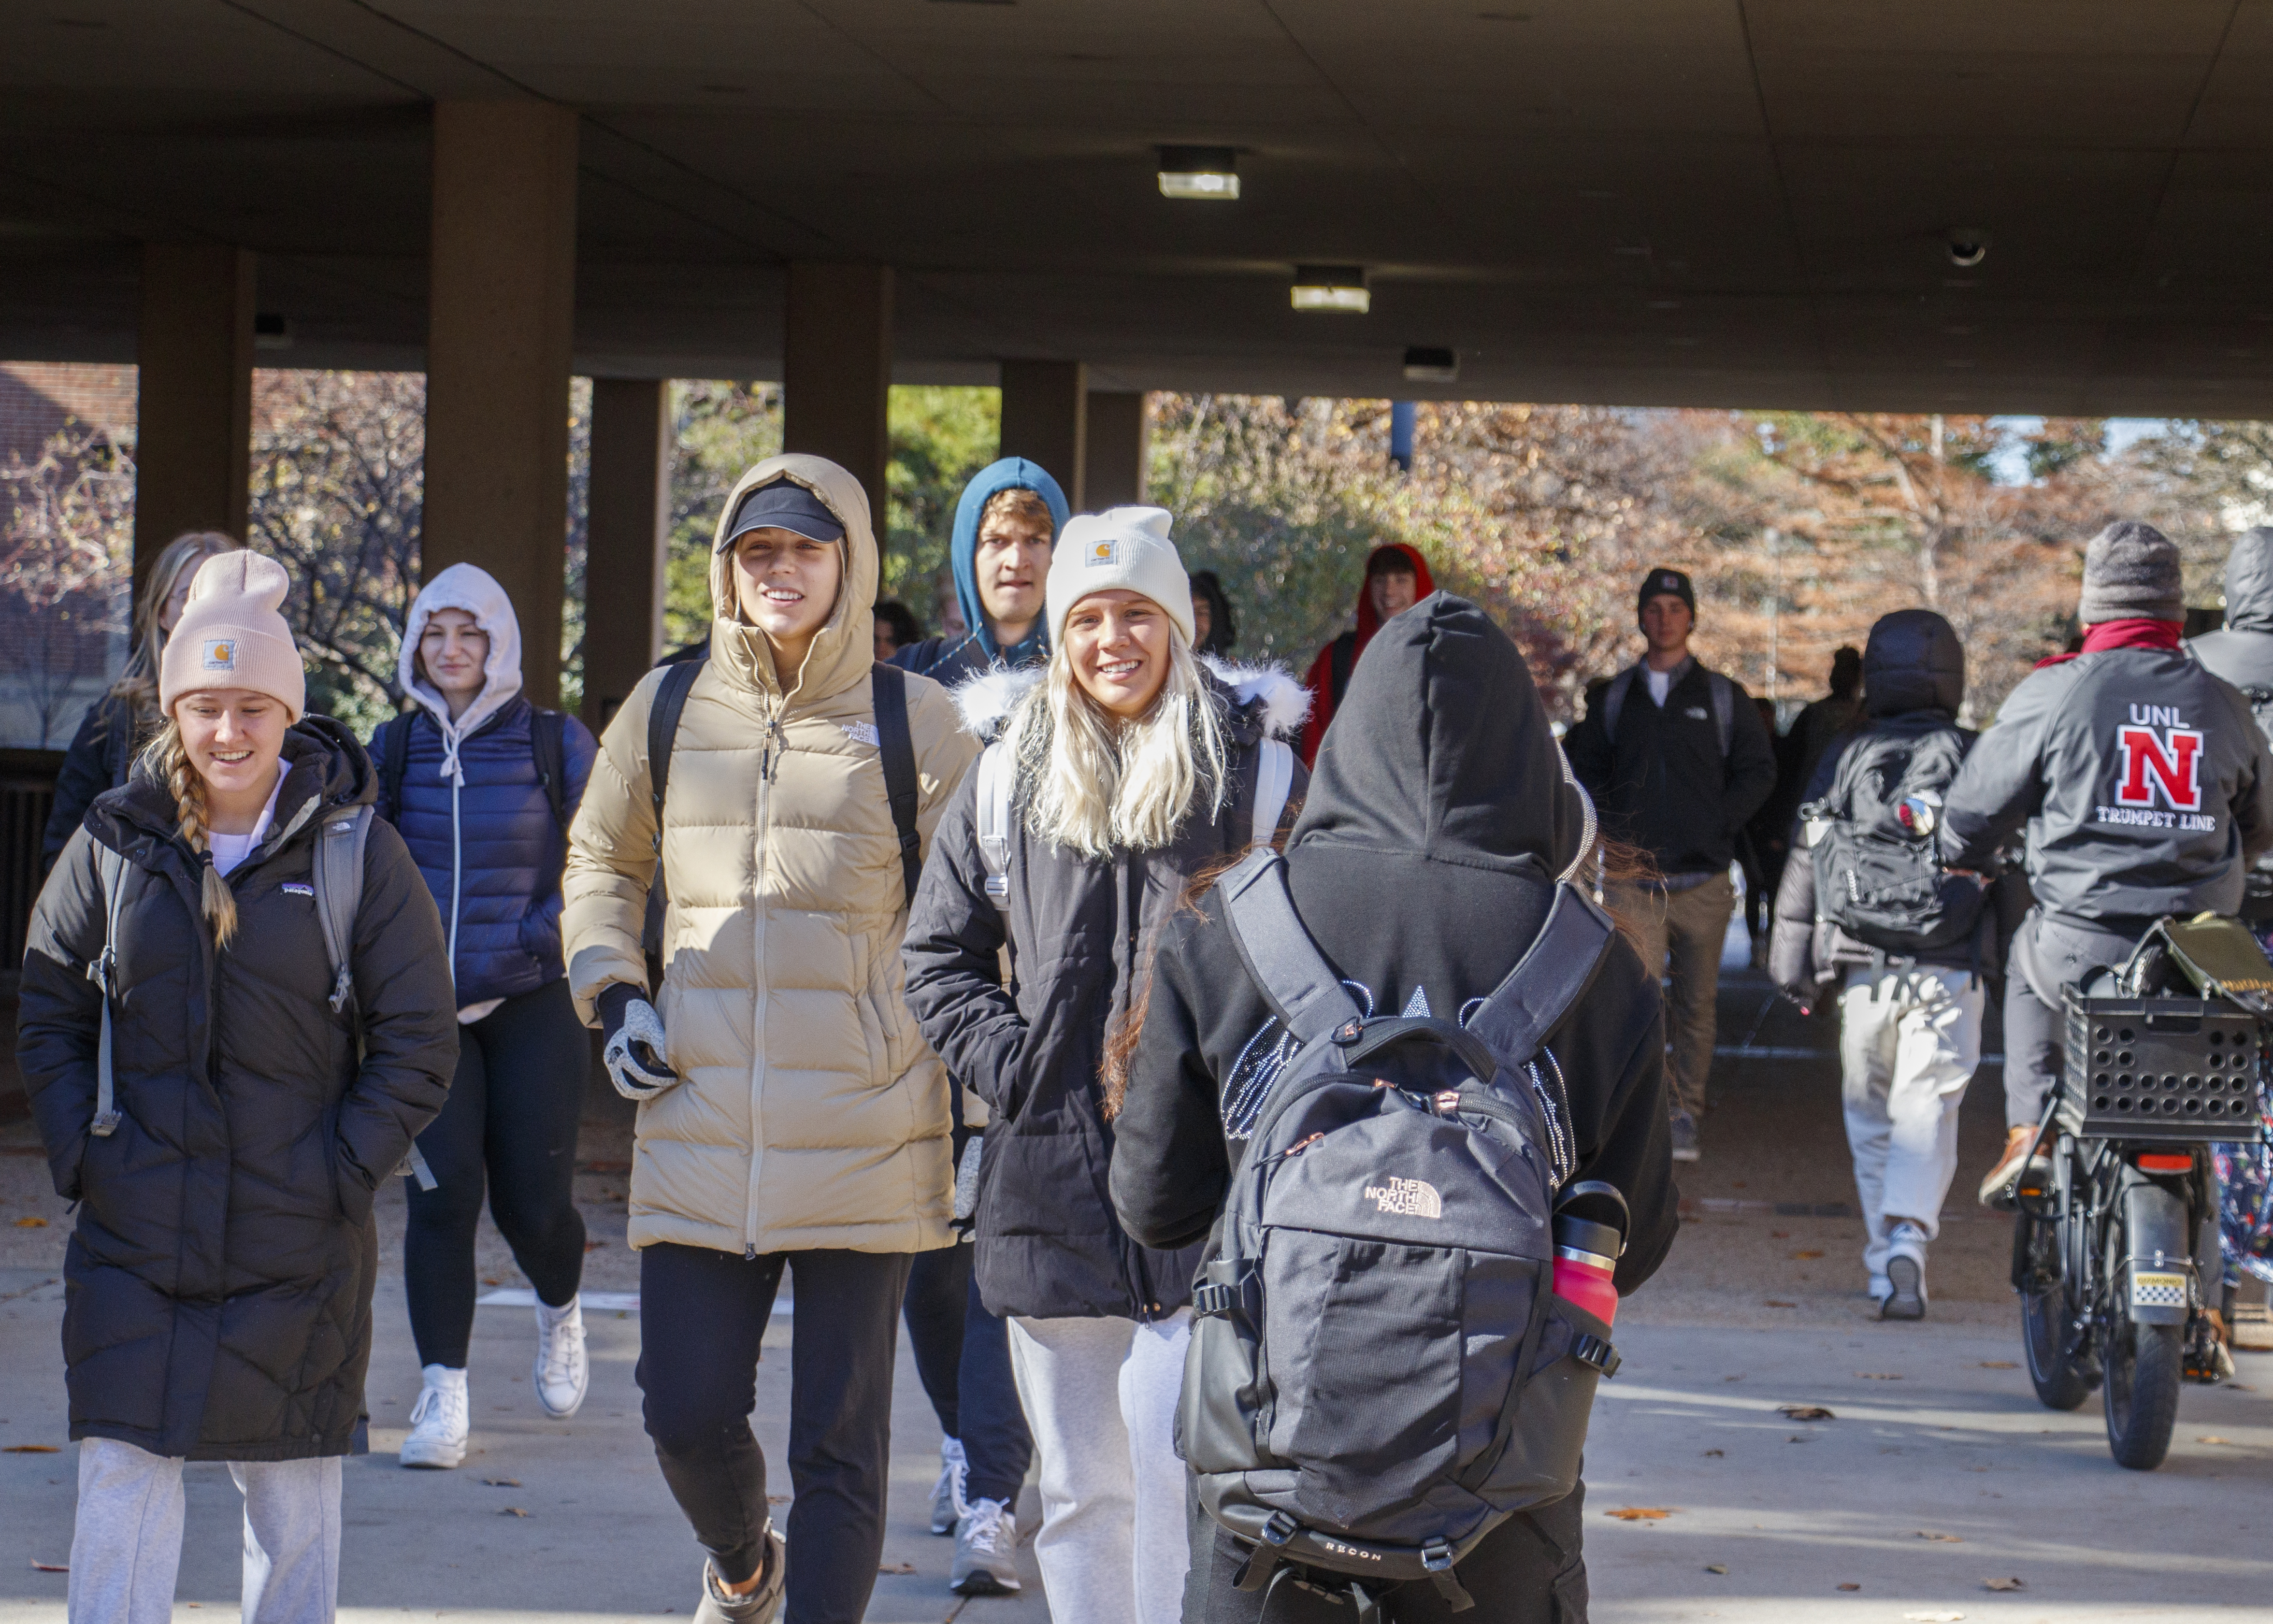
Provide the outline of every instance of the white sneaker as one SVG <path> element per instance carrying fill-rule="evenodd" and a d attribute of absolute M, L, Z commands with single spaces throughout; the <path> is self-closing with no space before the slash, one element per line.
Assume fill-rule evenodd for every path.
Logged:
<path fill-rule="evenodd" d="M 469 1431 L 469 1405 L 466 1370 L 436 1364 L 422 1369 L 422 1390 L 410 1412 L 411 1430 L 399 1453 L 400 1463 L 405 1468 L 452 1469 L 460 1465 L 467 1452 Z"/>
<path fill-rule="evenodd" d="M 930 1501 L 929 1530 L 935 1536 L 952 1536 L 956 1530 L 957 1523 L 967 1509 L 964 1498 L 967 1465 L 964 1448 L 958 1439 L 943 1439 L 941 1452 L 941 1468 Z"/>
<path fill-rule="evenodd" d="M 1907 1221 L 1896 1224 L 1890 1238 L 1892 1251 L 1886 1267 L 1890 1292 L 1880 1303 L 1880 1318 L 1887 1320 L 1919 1320 L 1924 1317 L 1927 1299 L 1924 1279 L 1924 1264 L 1927 1241 L 1924 1230 L 1914 1223 Z"/>
<path fill-rule="evenodd" d="M 958 1530 L 951 1570 L 951 1591 L 965 1597 L 1017 1593 L 1022 1587 L 1016 1563 L 1017 1536 L 1015 1516 L 1003 1501 L 983 1498 L 969 1503 Z"/>
<path fill-rule="evenodd" d="M 556 1419 L 574 1416 L 585 1400 L 589 1383 L 589 1367 L 580 1298 L 573 1298 L 567 1305 L 555 1309 L 539 1301 L 535 1309 L 539 1338 L 532 1377 L 535 1389 L 546 1415 Z"/>

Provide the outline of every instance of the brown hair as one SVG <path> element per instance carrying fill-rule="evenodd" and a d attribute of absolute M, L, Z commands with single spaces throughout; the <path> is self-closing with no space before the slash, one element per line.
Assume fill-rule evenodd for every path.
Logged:
<path fill-rule="evenodd" d="M 131 703 L 143 726 L 154 728 L 158 724 L 158 678 L 166 634 L 158 624 L 159 616 L 186 571 L 191 573 L 209 557 L 237 549 L 240 543 L 228 535 L 215 531 L 192 531 L 177 535 L 161 550 L 146 575 L 132 621 L 134 647 L 127 662 L 109 692 Z"/>
<path fill-rule="evenodd" d="M 1021 487 L 1012 487 L 999 490 L 987 498 L 980 512 L 978 528 L 982 530 L 990 518 L 1022 518 L 1039 524 L 1054 538 L 1055 520 L 1048 505 L 1040 495 L 1032 490 Z"/>
<path fill-rule="evenodd" d="M 194 853 L 205 857 L 209 852 L 206 783 L 189 760 L 177 722 L 169 717 L 145 755 L 153 775 L 163 782 L 176 801 L 180 836 Z M 220 947 L 228 947 L 236 929 L 237 917 L 232 889 L 209 860 L 203 864 L 200 894 L 203 912 Z"/>

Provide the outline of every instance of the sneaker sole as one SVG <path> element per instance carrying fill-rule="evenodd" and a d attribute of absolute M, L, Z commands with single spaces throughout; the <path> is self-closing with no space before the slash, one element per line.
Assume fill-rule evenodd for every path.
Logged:
<path fill-rule="evenodd" d="M 1881 1305 L 1881 1318 L 1885 1320 L 1914 1321 L 1923 1319 L 1925 1312 L 1925 1302 L 1922 1288 L 1922 1271 L 1915 1261 L 1906 1257 L 1898 1257 L 1888 1261 L 1887 1274 L 1894 1289 Z"/>
<path fill-rule="evenodd" d="M 1015 1579 L 1006 1582 L 989 1573 L 981 1572 L 967 1575 L 950 1585 L 952 1593 L 966 1597 L 1011 1595 L 1020 1593 L 1021 1583 Z"/>
<path fill-rule="evenodd" d="M 454 1455 L 449 1455 L 446 1459 L 442 1454 L 423 1454 L 414 1459 L 406 1451 L 398 1457 L 401 1467 L 411 1470 L 452 1470 L 461 1466 L 467 1451 L 461 1447 Z"/>
<path fill-rule="evenodd" d="M 548 1418 L 560 1420 L 572 1418 L 580 1411 L 588 1396 L 588 1391 L 579 1393 L 573 1403 L 565 1408 L 555 1408 L 544 1396 L 540 1388 L 538 1396 L 541 1410 Z"/>
<path fill-rule="evenodd" d="M 943 1526 L 936 1520 L 930 1524 L 929 1531 L 933 1536 L 945 1538 L 952 1537 L 957 1530 L 959 1523 L 955 1522 L 949 1523 Z"/>
<path fill-rule="evenodd" d="M 1700 1149 L 1693 1148 L 1675 1148 L 1670 1154 L 1670 1159 L 1676 1162 L 1696 1163 L 1701 1159 Z"/>

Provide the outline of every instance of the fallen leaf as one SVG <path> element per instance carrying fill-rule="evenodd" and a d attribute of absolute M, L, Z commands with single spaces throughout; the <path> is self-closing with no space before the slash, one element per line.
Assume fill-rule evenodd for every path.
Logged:
<path fill-rule="evenodd" d="M 484 1276 L 481 1283 L 485 1285 L 495 1286 L 500 1284 L 502 1280 L 499 1277 Z"/>
<path fill-rule="evenodd" d="M 1794 1302 L 1771 1299 L 1764 1299 L 1764 1306 L 1774 1308 L 1795 1308 L 1798 1306 Z"/>
<path fill-rule="evenodd" d="M 599 1240 L 588 1240 L 584 1247 L 585 1252 L 589 1254 L 605 1247 L 608 1244 L 604 1239 Z"/>
<path fill-rule="evenodd" d="M 1778 1412 L 1793 1420 L 1804 1421 L 1827 1420 L 1835 1418 L 1834 1412 L 1824 1406 L 1811 1404 L 1788 1404 L 1778 1407 Z"/>
<path fill-rule="evenodd" d="M 1932 1541 L 1953 1543 L 1962 1543 L 1962 1538 L 1949 1533 L 1920 1530 L 1916 1531 L 1918 1538 Z"/>
<path fill-rule="evenodd" d="M 768 1501 L 769 1505 L 778 1505 L 790 1503 L 791 1497 L 788 1495 L 768 1495 Z"/>
<path fill-rule="evenodd" d="M 1907 1624 L 1959 1624 L 1967 1616 L 1960 1612 L 1946 1610 L 1907 1613 L 1902 1616 Z"/>
<path fill-rule="evenodd" d="M 1604 1516 L 1629 1522 L 1664 1519 L 1671 1515 L 1674 1508 L 1624 1507 L 1605 1510 Z"/>
<path fill-rule="evenodd" d="M 1724 1376 L 1723 1381 L 1732 1382 L 1744 1381 L 1744 1376 L 1739 1373 Z"/>
<path fill-rule="evenodd" d="M 917 1570 L 911 1563 L 901 1562 L 880 1566 L 878 1571 L 880 1575 L 913 1575 Z"/>
<path fill-rule="evenodd" d="M 1980 1361 L 1979 1367 L 1986 1369 L 2012 1369 L 2018 1368 L 2017 1362 L 2007 1360 Z"/>
<path fill-rule="evenodd" d="M 1842 1591 L 1859 1591 L 1861 1586 L 1859 1583 L 1841 1583 L 1835 1588 Z"/>
<path fill-rule="evenodd" d="M 1993 1591 L 2018 1591 L 2025 1589 L 2025 1583 L 2020 1577 L 1993 1577 L 1984 1581 L 1984 1589 Z"/>
<path fill-rule="evenodd" d="M 1725 1565 L 1707 1565 L 1704 1571 L 1717 1575 L 1724 1575 L 1729 1571 Z"/>
<path fill-rule="evenodd" d="M 40 1444 L 8 1446 L 0 1452 L 30 1454 L 53 1454 L 60 1452 L 59 1447 Z"/>
<path fill-rule="evenodd" d="M 68 1564 L 51 1564 L 33 1558 L 30 1563 L 32 1569 L 36 1571 L 54 1573 L 66 1573 L 70 1571 Z"/>
<path fill-rule="evenodd" d="M 521 1480 L 505 1478 L 482 1478 L 484 1485 L 490 1486 L 517 1487 L 522 1486 Z"/>
<path fill-rule="evenodd" d="M 1860 1379 L 1884 1381 L 1890 1381 L 1904 1379 L 1899 1373 L 1877 1373 L 1857 1372 L 1857 1376 Z"/>
<path fill-rule="evenodd" d="M 499 1515 L 509 1515 L 519 1518 L 527 1518 L 529 1514 L 526 1509 L 516 1507 L 507 1507 L 501 1509 Z"/>
<path fill-rule="evenodd" d="M 48 1220 L 33 1215 L 15 1220 L 15 1227 L 25 1228 L 48 1227 Z"/>
<path fill-rule="evenodd" d="M 1703 1452 L 1703 1456 L 1707 1458 L 1724 1457 L 1725 1453 L 1723 1449 L 1714 1448 Z"/>
<path fill-rule="evenodd" d="M 1820 1250 L 1804 1249 L 1793 1252 L 1790 1256 L 1793 1261 L 1804 1261 L 1820 1259 L 1826 1254 Z"/>
<path fill-rule="evenodd" d="M 2231 1445 L 2232 1441 L 2217 1435 L 2202 1435 L 2195 1441 L 2201 1443 L 2217 1445 Z"/>
<path fill-rule="evenodd" d="M 1771 1239 L 1789 1239 L 1789 1231 L 1771 1231 Z"/>

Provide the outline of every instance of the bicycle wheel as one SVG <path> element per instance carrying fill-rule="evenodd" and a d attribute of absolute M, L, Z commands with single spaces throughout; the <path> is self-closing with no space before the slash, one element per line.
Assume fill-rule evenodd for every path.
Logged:
<path fill-rule="evenodd" d="M 2014 1279 L 2021 1293 L 2024 1344 L 2029 1375 L 2040 1402 L 2049 1409 L 2070 1412 L 2082 1405 L 2091 1390 L 2088 1375 L 2076 1360 L 2063 1358 L 2070 1317 L 2056 1222 L 2023 1211 L 2015 1218 Z"/>
<path fill-rule="evenodd" d="M 2183 1373 L 2185 1327 L 2177 1325 L 2139 1325 L 2123 1318 L 2109 1327 L 2105 1355 L 2104 1409 L 2111 1450 L 2118 1464 L 2134 1471 L 2151 1471 L 2162 1463 L 2170 1447 Z"/>

